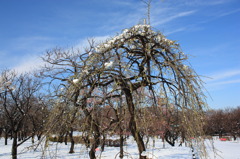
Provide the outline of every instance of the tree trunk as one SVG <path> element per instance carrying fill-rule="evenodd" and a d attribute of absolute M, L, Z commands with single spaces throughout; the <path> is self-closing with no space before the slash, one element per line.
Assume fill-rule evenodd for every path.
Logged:
<path fill-rule="evenodd" d="M 219 138 L 222 138 L 223 134 L 222 130 L 220 130 L 219 133 Z"/>
<path fill-rule="evenodd" d="M 89 155 L 90 159 L 96 159 L 95 153 L 95 149 L 92 145 L 90 152 L 89 150 Z"/>
<path fill-rule="evenodd" d="M 89 153 L 90 159 L 96 159 L 95 152 L 96 152 L 96 148 L 100 145 L 100 134 L 98 124 L 97 126 L 96 121 L 93 121 L 92 125 L 92 129 L 94 133 L 94 140 L 91 146 L 91 149 Z M 93 118 L 89 118 L 89 120 L 91 119 Z"/>
<path fill-rule="evenodd" d="M 32 135 L 32 144 L 34 144 L 34 135 Z"/>
<path fill-rule="evenodd" d="M 68 132 L 65 134 L 64 143 L 65 141 L 65 145 L 67 145 L 67 142 L 69 133 Z"/>
<path fill-rule="evenodd" d="M 237 138 L 236 135 L 233 135 L 234 140 L 235 142 Z"/>
<path fill-rule="evenodd" d="M 58 142 L 62 143 L 63 142 L 64 134 L 60 134 L 59 137 Z"/>
<path fill-rule="evenodd" d="M 83 111 L 86 117 L 87 117 L 86 121 L 87 119 L 87 124 L 92 128 L 90 128 L 92 131 L 94 139 L 93 138 L 93 143 L 91 143 L 91 148 L 89 154 L 90 159 L 96 159 L 95 153 L 96 149 L 100 144 L 100 136 L 99 125 L 97 123 L 99 122 L 93 119 L 93 118 L 86 108 L 86 100 L 82 103 L 84 103 L 82 106 Z"/>
<path fill-rule="evenodd" d="M 165 141 L 164 137 L 162 137 L 163 147 L 164 150 L 165 148 Z"/>
<path fill-rule="evenodd" d="M 69 135 L 71 142 L 71 144 L 69 153 L 74 153 L 74 144 L 75 144 L 73 136 L 73 129 L 71 128 Z"/>
<path fill-rule="evenodd" d="M 8 132 L 5 132 L 5 145 L 9 144 L 8 143 Z"/>
<path fill-rule="evenodd" d="M 122 132 L 123 134 L 121 127 L 120 129 L 120 156 L 118 156 L 122 159 L 124 157 L 123 153 L 123 149 L 124 141 L 123 135 Z"/>
<path fill-rule="evenodd" d="M 18 141 L 20 142 L 22 138 L 21 139 L 22 135 L 21 132 L 18 132 Z"/>
<path fill-rule="evenodd" d="M 101 151 L 104 151 L 105 146 L 105 142 L 106 136 L 104 134 L 103 137 L 101 145 Z"/>
<path fill-rule="evenodd" d="M 38 141 L 41 139 L 41 134 L 39 135 L 37 135 Z"/>
<path fill-rule="evenodd" d="M 145 146 L 147 150 L 149 141 L 149 136 L 146 136 L 147 139 L 145 143 L 146 146 Z"/>
<path fill-rule="evenodd" d="M 10 138 L 12 141 L 13 137 L 13 132 L 11 130 L 10 134 Z"/>
<path fill-rule="evenodd" d="M 12 152 L 12 159 L 17 159 L 17 132 L 13 132 L 13 139 L 12 150 L 11 154 Z"/>
<path fill-rule="evenodd" d="M 173 134 L 173 133 L 168 130 L 167 131 L 165 134 L 165 139 L 167 142 L 168 143 L 172 146 L 174 147 L 175 146 L 175 142 L 178 136 L 178 135 Z"/>
<path fill-rule="evenodd" d="M 135 107 L 133 101 L 132 94 L 130 90 L 130 89 L 125 87 L 124 89 L 123 87 L 123 90 L 125 94 L 126 99 L 129 112 L 130 116 L 130 119 L 129 124 L 130 130 L 137 144 L 139 153 L 139 158 L 142 159 L 146 159 L 146 156 L 141 156 L 141 153 L 146 150 L 145 147 L 142 136 L 140 134 L 137 128 L 137 125 L 135 119 Z"/>

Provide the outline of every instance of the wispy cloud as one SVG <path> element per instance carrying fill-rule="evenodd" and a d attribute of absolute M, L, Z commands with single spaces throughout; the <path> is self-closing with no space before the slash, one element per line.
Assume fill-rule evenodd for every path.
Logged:
<path fill-rule="evenodd" d="M 211 78 L 205 79 L 205 81 L 206 85 L 208 90 L 214 90 L 214 91 L 223 89 L 227 87 L 232 84 L 240 84 L 240 70 L 228 70 L 230 71 L 225 71 L 219 72 L 215 74 L 213 74 L 209 76 Z"/>
<path fill-rule="evenodd" d="M 28 72 L 30 72 L 36 70 L 44 66 L 45 62 L 43 61 L 42 60 L 38 54 L 30 54 L 18 58 L 18 64 L 15 65 L 15 67 L 11 68 L 15 70 L 19 73 Z M 81 39 L 78 44 L 72 47 L 70 47 L 79 51 L 82 52 L 86 51 L 84 50 L 89 47 L 89 41 L 93 40 L 95 43 L 96 44 L 103 42 L 108 38 L 111 36 L 100 36 L 98 37 L 94 37 L 86 39 Z M 70 48 L 66 48 L 66 49 L 70 49 Z"/>
<path fill-rule="evenodd" d="M 30 72 L 36 70 L 42 67 L 43 65 L 44 67 L 44 63 L 39 56 L 35 55 L 29 55 L 25 56 L 18 60 L 20 61 L 19 64 L 18 64 L 13 68 L 11 69 L 17 70 L 15 71 L 19 73 Z"/>
<path fill-rule="evenodd" d="M 228 71 L 220 72 L 209 76 L 213 79 L 210 79 L 210 81 L 214 81 L 223 80 L 224 79 L 233 77 L 238 76 L 240 75 L 240 70 L 232 70 Z"/>
<path fill-rule="evenodd" d="M 220 14 L 217 15 L 217 17 L 221 17 L 226 16 L 240 12 L 240 8 L 235 10 L 234 10 Z"/>
<path fill-rule="evenodd" d="M 32 36 L 28 37 L 22 37 L 15 39 L 14 43 L 11 45 L 14 45 L 14 49 L 12 50 L 24 50 L 26 54 L 27 53 L 33 53 L 35 54 L 40 52 L 44 52 L 45 50 L 54 46 L 53 41 L 57 40 L 56 39 L 48 37 L 40 36 Z"/>
<path fill-rule="evenodd" d="M 158 21 L 153 23 L 153 24 L 151 25 L 156 26 L 167 23 L 176 19 L 179 18 L 191 15 L 195 13 L 197 11 L 195 10 L 190 10 L 192 11 L 188 11 L 176 13 L 176 14 L 164 19 Z"/>
<path fill-rule="evenodd" d="M 225 4 L 230 2 L 233 0 L 194 0 L 188 1 L 190 0 L 185 0 L 180 2 L 183 4 L 193 6 L 193 5 L 202 6 L 216 5 Z"/>
<path fill-rule="evenodd" d="M 236 79 L 238 80 L 231 80 L 218 82 L 210 83 L 210 85 L 214 86 L 219 85 L 217 86 L 221 85 L 232 84 L 240 83 L 240 79 Z"/>
<path fill-rule="evenodd" d="M 26 37 L 21 37 L 15 38 L 12 42 L 7 45 L 9 46 L 4 46 L 6 51 L 2 51 L 0 52 L 1 58 L 0 64 L 1 68 L 5 68 L 14 69 L 18 72 L 20 73 L 24 72 L 28 72 L 38 67 L 41 63 L 39 56 L 43 54 L 46 50 L 51 48 L 55 46 L 54 45 L 53 43 L 54 39 L 49 37 L 39 36 L 30 36 Z"/>
<path fill-rule="evenodd" d="M 177 28 L 177 29 L 165 32 L 165 35 L 169 35 L 179 32 L 183 31 L 187 29 L 186 27 L 180 27 L 182 28 Z"/>

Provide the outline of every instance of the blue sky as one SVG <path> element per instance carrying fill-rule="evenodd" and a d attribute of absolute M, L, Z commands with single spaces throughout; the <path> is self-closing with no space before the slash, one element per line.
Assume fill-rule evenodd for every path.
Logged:
<path fill-rule="evenodd" d="M 13 68 L 20 71 L 29 70 L 41 64 L 39 57 L 48 49 L 56 47 L 63 47 L 63 48 L 84 46 L 88 38 L 104 39 L 109 36 L 113 36 L 125 29 L 141 22 L 146 16 L 146 6 L 139 0 L 45 0 L 0 0 L 0 69 Z M 240 0 L 152 0 L 151 15 L 151 24 L 154 28 L 163 32 L 170 40 L 178 40 L 184 52 L 190 56 L 189 61 L 198 74 L 202 76 L 206 88 L 211 96 L 211 99 L 208 95 L 208 103 L 211 108 L 218 108 L 235 107 L 240 105 L 240 18 Z"/>

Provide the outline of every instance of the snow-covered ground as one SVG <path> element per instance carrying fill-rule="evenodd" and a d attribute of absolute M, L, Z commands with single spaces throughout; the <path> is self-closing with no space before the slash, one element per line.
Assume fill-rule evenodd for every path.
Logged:
<path fill-rule="evenodd" d="M 88 154 L 87 150 L 84 145 L 78 144 L 75 145 L 75 154 L 69 154 L 68 152 L 70 147 L 70 143 L 67 145 L 63 144 L 49 143 L 49 147 L 44 150 L 44 145 L 39 146 L 35 151 L 31 148 L 33 145 L 30 140 L 22 144 L 18 149 L 18 159 L 37 159 L 44 158 L 48 159 L 52 158 L 57 159 L 74 159 L 79 158 L 84 159 L 88 159 Z M 172 147 L 166 143 L 163 149 L 163 143 L 158 139 L 155 144 L 155 148 L 152 148 L 152 143 L 150 140 L 149 144 L 148 149 L 145 153 L 147 156 L 153 159 L 192 159 L 192 152 L 190 148 L 184 146 L 180 147 Z M 221 159 L 219 158 L 227 159 L 240 159 L 240 141 L 221 141 L 217 139 L 213 141 L 214 146 L 217 150 L 217 152 L 221 157 L 217 156 L 211 151 L 212 147 L 209 141 L 206 141 L 209 153 L 209 159 Z M 137 148 L 133 138 L 130 137 L 127 141 L 127 146 L 123 147 L 126 154 L 125 158 L 134 159 L 138 158 Z M 98 158 L 100 158 L 100 154 L 102 159 L 113 159 L 118 157 L 119 147 L 105 147 L 105 152 L 99 153 L 102 151 L 97 151 Z M 2 137 L 0 140 L 0 159 L 11 159 L 11 140 L 9 140 L 9 145 L 4 145 L 4 140 Z"/>

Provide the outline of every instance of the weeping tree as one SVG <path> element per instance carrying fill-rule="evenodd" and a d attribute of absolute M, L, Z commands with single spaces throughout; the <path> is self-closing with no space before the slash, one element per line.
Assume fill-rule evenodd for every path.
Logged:
<path fill-rule="evenodd" d="M 79 107 L 83 113 L 86 120 L 83 132 L 87 132 L 86 141 L 90 147 L 89 155 L 91 159 L 96 158 L 95 154 L 95 150 L 100 144 L 101 133 L 100 131 L 101 123 L 94 116 L 94 110 L 107 104 L 114 103 L 115 98 L 121 99 L 129 113 L 128 127 L 137 144 L 139 153 L 139 158 L 143 159 L 147 157 L 141 154 L 146 150 L 143 140 L 143 135 L 147 135 L 141 132 L 141 118 L 137 118 L 137 112 L 140 108 L 147 107 L 158 107 L 158 99 L 164 99 L 165 103 L 166 109 L 177 110 L 179 118 L 178 125 L 181 125 L 181 130 L 184 134 L 186 141 L 192 144 L 190 137 L 194 137 L 198 144 L 202 144 L 201 148 L 203 148 L 202 152 L 204 153 L 204 147 L 200 137 L 202 135 L 202 114 L 205 107 L 205 96 L 202 90 L 202 82 L 198 75 L 187 62 L 188 57 L 181 50 L 179 44 L 174 41 L 167 39 L 161 32 L 154 30 L 150 25 L 140 24 L 124 30 L 119 34 L 101 43 L 95 44 L 94 41 L 90 41 L 90 47 L 84 53 L 76 52 L 76 50 L 67 51 L 55 49 L 49 52 L 43 59 L 49 64 L 45 69 L 48 72 L 46 77 L 50 77 L 53 80 L 59 80 L 57 87 L 63 86 L 68 89 L 62 95 L 66 96 L 68 100 L 72 102 L 75 107 Z"/>
<path fill-rule="evenodd" d="M 139 154 L 139 158 L 146 158 L 146 156 L 142 156 L 141 153 L 146 150 L 137 120 L 136 115 L 136 111 L 141 105 L 141 100 L 136 99 L 134 95 L 139 89 L 143 89 L 150 94 L 151 94 L 152 98 L 148 98 L 149 104 L 144 106 L 157 106 L 157 98 L 162 98 L 166 100 L 166 105 L 175 109 L 179 109 L 179 115 L 183 118 L 179 122 L 184 130 L 187 141 L 191 142 L 190 137 L 198 137 L 202 135 L 202 114 L 205 107 L 205 97 L 202 88 L 202 81 L 196 73 L 187 62 L 188 57 L 181 51 L 179 44 L 174 41 L 168 39 L 160 32 L 155 30 L 149 25 L 143 24 L 145 25 L 136 25 L 128 29 L 123 30 L 122 33 L 112 38 L 108 39 L 104 42 L 97 45 L 89 55 L 88 60 L 88 64 L 85 68 L 85 72 L 89 72 L 92 66 L 96 66 L 98 69 L 94 72 L 86 74 L 91 75 L 95 73 L 99 76 L 98 82 L 101 83 L 108 87 L 108 94 L 115 97 L 121 90 L 125 99 L 130 116 L 129 123 L 129 128 L 138 146 Z M 143 94 L 142 101 L 146 100 Z M 80 73 L 79 79 L 83 78 Z M 191 110 L 191 114 L 187 113 Z"/>

